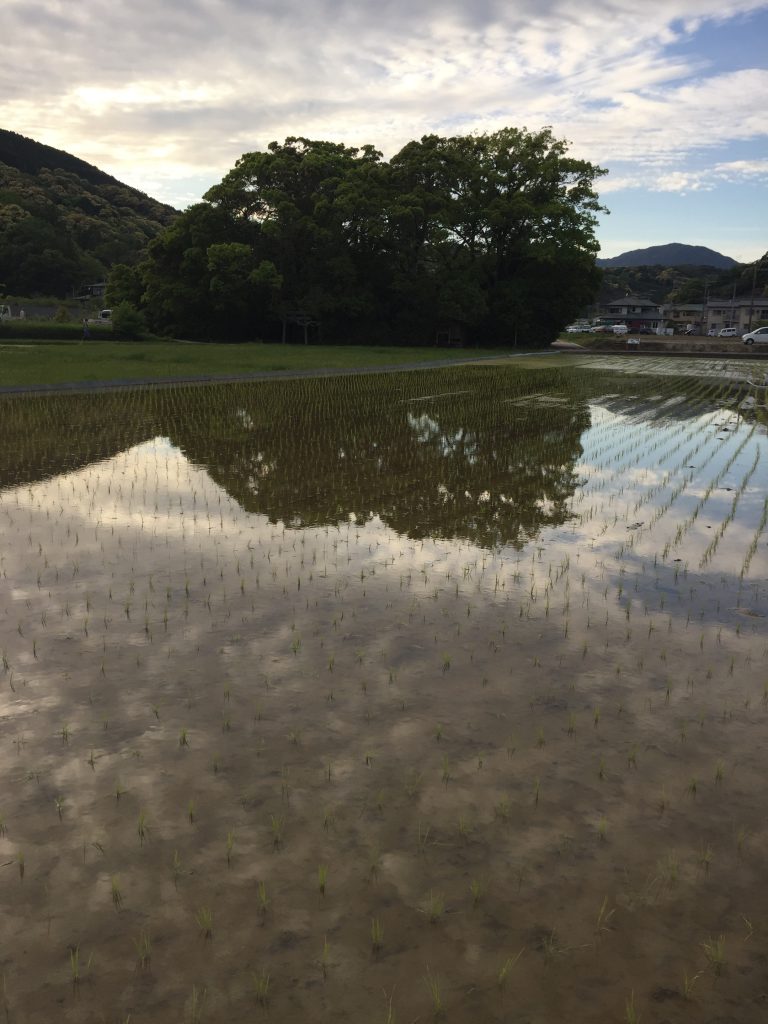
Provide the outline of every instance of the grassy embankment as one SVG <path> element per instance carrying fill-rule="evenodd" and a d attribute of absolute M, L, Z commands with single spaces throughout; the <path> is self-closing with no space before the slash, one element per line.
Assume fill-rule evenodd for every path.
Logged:
<path fill-rule="evenodd" d="M 141 342 L 25 343 L 10 341 L 0 343 L 0 386 L 15 386 L 132 380 L 159 380 L 178 377 L 188 379 L 200 377 L 256 374 L 265 372 L 363 368 L 416 363 L 438 360 L 462 360 L 504 354 L 503 350 L 453 349 L 430 347 L 348 346 L 317 346 L 266 344 L 191 344 L 180 342 Z"/>

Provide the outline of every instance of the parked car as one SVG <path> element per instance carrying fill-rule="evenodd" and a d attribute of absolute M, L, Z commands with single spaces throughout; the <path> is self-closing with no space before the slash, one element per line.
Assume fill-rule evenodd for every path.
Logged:
<path fill-rule="evenodd" d="M 755 343 L 768 342 L 768 326 L 764 326 L 743 335 L 742 336 L 743 343 L 747 345 L 751 345 Z"/>
<path fill-rule="evenodd" d="M 710 337 L 715 337 L 717 336 L 717 332 L 716 328 L 710 328 L 707 332 L 707 336 Z"/>
<path fill-rule="evenodd" d="M 611 327 L 612 332 L 616 335 L 622 335 L 628 333 L 628 328 L 626 324 L 616 324 Z"/>
<path fill-rule="evenodd" d="M 718 333 L 718 337 L 736 337 L 738 333 L 736 328 L 731 327 L 727 328 L 723 327 Z"/>
<path fill-rule="evenodd" d="M 584 326 L 576 325 L 570 325 L 565 328 L 566 333 L 583 333 L 589 330 L 589 328 Z"/>
<path fill-rule="evenodd" d="M 608 325 L 596 325 L 591 327 L 590 330 L 593 333 L 607 333 L 611 331 L 611 327 Z"/>

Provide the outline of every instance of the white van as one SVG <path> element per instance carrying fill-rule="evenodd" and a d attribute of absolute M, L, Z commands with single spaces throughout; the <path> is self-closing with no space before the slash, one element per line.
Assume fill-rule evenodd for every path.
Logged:
<path fill-rule="evenodd" d="M 627 325 L 623 324 L 616 324 L 611 327 L 612 332 L 616 335 L 622 335 L 628 333 L 628 329 Z"/>
<path fill-rule="evenodd" d="M 737 329 L 732 327 L 719 329 L 718 337 L 736 337 L 738 333 Z"/>

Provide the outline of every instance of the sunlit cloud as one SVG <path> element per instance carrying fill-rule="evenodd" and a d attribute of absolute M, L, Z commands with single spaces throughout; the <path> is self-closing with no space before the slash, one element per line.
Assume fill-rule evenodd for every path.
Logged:
<path fill-rule="evenodd" d="M 207 0 L 160 3 L 138 0 L 129 7 L 94 0 L 63 10 L 57 0 L 10 0 L 4 6 L 3 37 L 0 43 L 0 125 L 78 155 L 144 191 L 157 190 L 181 207 L 223 176 L 241 154 L 294 134 L 355 144 L 373 143 L 389 157 L 409 140 L 430 132 L 445 134 L 492 131 L 507 125 L 537 129 L 545 124 L 571 143 L 573 153 L 615 171 L 616 179 L 600 183 L 607 194 L 627 187 L 679 193 L 710 188 L 718 181 L 761 178 L 763 167 L 739 168 L 723 147 L 766 140 L 765 118 L 758 97 L 768 95 L 768 73 L 759 61 L 723 68 L 687 44 L 709 25 L 721 31 L 767 9 L 766 0 L 734 0 L 724 12 L 721 0 L 648 0 L 639 8 L 634 0 L 595 0 L 584 6 L 561 0 L 469 3 L 465 0 L 414 5 L 398 0 L 372 6 L 329 0 L 312 4 Z M 720 170 L 707 173 L 693 167 L 692 157 L 717 147 Z"/>

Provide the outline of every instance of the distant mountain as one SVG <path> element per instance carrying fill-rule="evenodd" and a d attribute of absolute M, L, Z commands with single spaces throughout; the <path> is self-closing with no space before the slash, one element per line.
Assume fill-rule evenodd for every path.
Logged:
<path fill-rule="evenodd" d="M 629 267 L 652 266 L 679 267 L 686 266 L 713 267 L 719 269 L 729 269 L 738 265 L 735 260 L 706 247 L 687 245 L 679 242 L 626 252 L 614 258 L 599 258 L 595 261 L 599 267 Z"/>
<path fill-rule="evenodd" d="M 103 280 L 115 263 L 136 264 L 149 242 L 177 217 L 177 211 L 124 184 L 83 160 L 15 133 L 0 129 L 0 294 L 67 296 L 83 285 Z"/>

